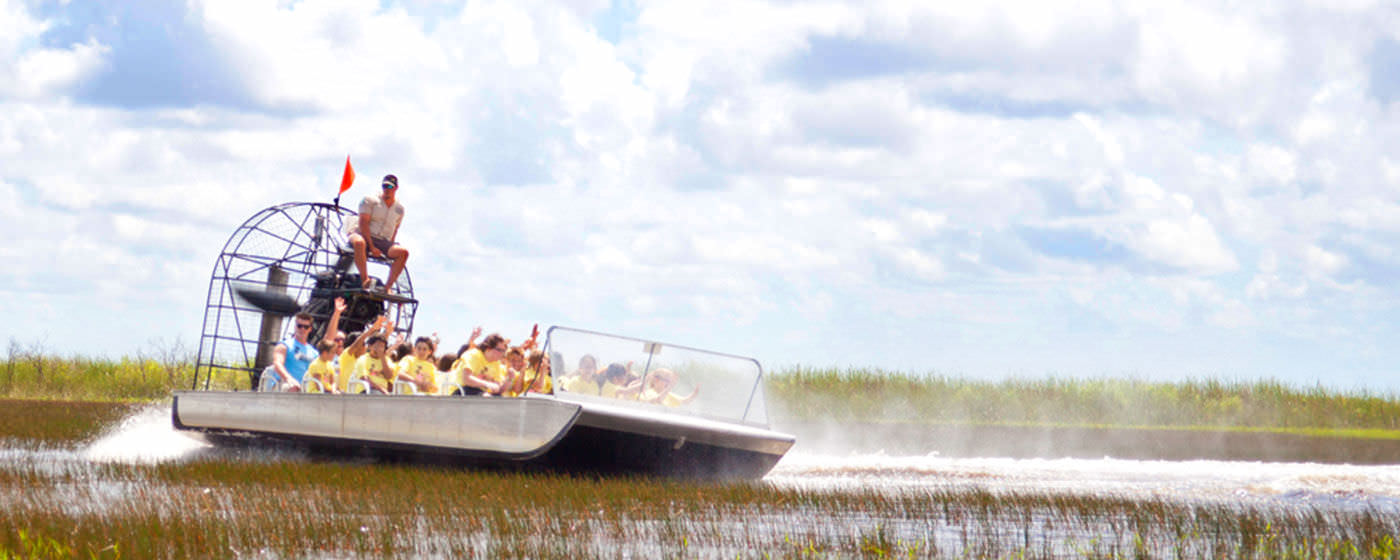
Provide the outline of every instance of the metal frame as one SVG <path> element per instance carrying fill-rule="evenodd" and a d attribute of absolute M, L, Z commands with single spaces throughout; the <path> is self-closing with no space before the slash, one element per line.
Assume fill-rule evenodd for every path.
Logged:
<path fill-rule="evenodd" d="M 215 263 L 210 279 L 197 359 L 191 389 L 199 389 L 201 377 L 208 390 L 216 370 L 253 372 L 259 344 L 276 342 L 260 340 L 259 331 L 263 312 L 235 296 L 235 287 L 281 289 L 304 305 L 304 309 L 320 320 L 310 338 L 317 341 L 324 332 L 331 310 L 327 305 L 308 305 L 318 274 L 344 273 L 347 266 L 353 268 L 344 255 L 347 246 L 343 231 L 346 220 L 359 216 L 352 210 L 328 203 L 292 202 L 265 208 L 246 220 L 228 239 Z M 397 332 L 411 333 L 417 306 L 416 302 L 391 305 Z M 392 290 L 393 294 L 413 299 L 413 284 L 406 267 Z M 284 286 L 269 285 L 269 270 L 280 270 L 288 275 Z M 370 259 L 370 275 L 386 274 L 388 261 Z"/>
<path fill-rule="evenodd" d="M 552 334 L 557 330 L 643 343 L 649 350 L 644 372 L 649 372 L 652 359 L 659 348 L 666 347 L 744 361 L 752 362 L 757 371 L 743 414 L 739 421 L 745 423 L 750 423 L 749 416 L 753 411 L 754 401 L 761 393 L 764 371 L 760 362 L 755 358 L 675 344 L 585 329 L 555 325 L 546 330 L 546 339 L 541 351 L 548 355 L 551 348 Z M 762 404 L 765 416 L 767 410 L 766 393 L 762 393 L 764 401 Z M 762 422 L 756 422 L 755 425 L 767 426 L 767 418 Z M 561 374 L 561 370 L 552 374 L 557 376 Z M 551 363 L 551 370 L 556 366 Z"/>

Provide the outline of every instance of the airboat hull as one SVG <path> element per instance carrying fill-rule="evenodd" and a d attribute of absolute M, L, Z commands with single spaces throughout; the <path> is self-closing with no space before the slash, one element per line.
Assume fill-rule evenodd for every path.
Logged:
<path fill-rule="evenodd" d="M 330 395 L 248 392 L 182 391 L 175 393 L 172 415 L 175 428 L 196 432 L 215 444 L 240 444 L 268 440 L 292 443 L 317 451 L 353 455 L 372 455 L 386 458 L 544 469 L 569 472 L 632 473 L 711 478 L 760 478 L 793 446 L 794 437 L 758 427 L 596 402 L 542 396 L 522 398 Z"/>

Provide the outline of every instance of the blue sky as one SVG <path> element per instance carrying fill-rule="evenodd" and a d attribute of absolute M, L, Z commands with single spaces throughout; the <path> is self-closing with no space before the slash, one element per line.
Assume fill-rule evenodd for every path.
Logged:
<path fill-rule="evenodd" d="M 1396 279 L 1400 279 L 1400 161 L 1386 148 L 1400 144 L 1400 9 L 1380 2 L 1302 2 L 1258 6 L 1227 3 L 1087 2 L 1071 13 L 1032 2 L 612 2 L 22 2 L 0 0 L 0 197 L 0 256 L 7 339 L 65 354 L 127 355 L 176 340 L 196 345 L 209 270 L 229 233 L 257 210 L 283 201 L 331 199 L 347 153 L 361 176 L 350 197 L 373 193 L 374 177 L 396 172 L 408 214 L 400 239 L 415 250 L 410 267 L 422 303 L 417 327 L 457 341 L 478 324 L 520 337 L 533 322 L 577 326 L 753 356 L 768 364 L 852 365 L 983 378 L 1058 376 L 1259 379 L 1392 391 L 1400 388 Z"/>

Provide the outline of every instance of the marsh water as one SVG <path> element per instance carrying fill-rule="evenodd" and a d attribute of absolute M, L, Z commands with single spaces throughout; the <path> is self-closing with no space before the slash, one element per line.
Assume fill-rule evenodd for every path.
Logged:
<path fill-rule="evenodd" d="M 1361 466 L 1333 464 L 1202 461 L 1161 461 L 1061 458 L 1026 459 L 941 457 L 936 454 L 914 455 L 808 453 L 799 446 L 758 484 L 807 493 L 858 493 L 896 498 L 978 492 L 994 495 L 1118 498 L 1122 500 L 1248 510 L 1291 518 L 1343 519 L 1356 514 L 1400 518 L 1400 466 Z M 68 481 L 50 488 L 53 506 L 78 514 L 129 507 L 178 508 L 175 504 L 131 499 L 160 493 L 160 488 L 135 488 L 132 480 L 108 475 L 112 466 L 166 464 L 197 460 L 295 463 L 313 460 L 294 452 L 251 449 L 234 452 L 212 448 L 170 428 L 169 407 L 154 406 L 128 417 L 91 442 L 75 447 L 0 446 L 0 471 L 32 473 Z M 932 550 L 969 551 L 965 516 L 879 509 L 839 512 L 799 508 L 787 510 L 766 521 L 752 515 L 716 520 L 711 512 L 704 523 L 731 527 L 734 532 L 769 531 L 775 539 L 785 538 L 783 531 L 842 531 L 845 526 L 874 527 L 893 540 L 930 542 Z M 1007 529 L 1003 539 L 1023 548 L 1053 555 L 1075 553 L 1074 544 L 1101 538 L 1130 541 L 1140 528 L 1122 533 L 1123 513 L 1068 523 L 1055 520 L 1065 512 L 1030 510 L 995 513 L 977 522 Z M 618 543 L 625 550 L 646 553 L 649 549 L 626 548 L 633 544 Z M 0 497 L 0 503 L 23 498 L 12 494 Z M 717 556 L 728 555 L 731 549 L 714 549 Z M 1186 549 L 1210 552 L 1216 548 Z"/>
<path fill-rule="evenodd" d="M 975 488 L 1002 492 L 1110 495 L 1127 498 L 1180 500 L 1187 502 L 1222 502 L 1258 505 L 1321 504 L 1339 508 L 1375 507 L 1400 511 L 1400 465 L 1363 465 L 1210 461 L 1144 461 L 1140 460 L 1057 458 L 1030 459 L 941 457 L 937 455 L 887 455 L 883 453 L 835 454 L 807 454 L 800 445 L 762 480 L 777 487 L 811 490 L 874 490 L 894 494 L 965 488 Z M 4 461 L 12 465 L 18 462 L 57 463 L 76 462 L 149 464 L 182 461 L 214 454 L 227 460 L 277 461 L 301 461 L 307 458 L 294 452 L 265 450 L 226 454 L 171 428 L 168 407 L 150 407 L 124 420 L 103 436 L 81 448 L 62 450 L 4 450 Z"/>

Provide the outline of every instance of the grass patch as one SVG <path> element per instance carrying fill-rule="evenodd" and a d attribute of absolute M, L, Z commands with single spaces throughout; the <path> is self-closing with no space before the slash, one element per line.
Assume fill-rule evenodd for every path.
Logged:
<path fill-rule="evenodd" d="M 894 494 L 870 490 L 800 490 L 755 483 L 718 485 L 636 478 L 600 479 L 379 465 L 199 461 L 180 464 L 49 469 L 0 468 L 0 546 L 14 557 L 34 551 L 61 551 L 60 557 L 175 557 L 246 556 L 585 558 L 646 557 L 784 558 L 865 557 L 1079 557 L 1340 558 L 1393 557 L 1400 532 L 1400 518 L 1372 510 L 1338 510 L 1309 504 L 1289 509 L 1054 494 L 998 493 L 972 488 Z"/>
<path fill-rule="evenodd" d="M 46 400 L 0 399 L 0 439 L 40 442 L 47 444 L 59 444 L 86 441 L 100 434 L 103 429 L 137 409 L 140 405 L 132 403 L 52 401 Z"/>
<path fill-rule="evenodd" d="M 77 356 L 64 357 L 51 354 L 39 343 L 24 345 L 11 338 L 0 365 L 0 397 L 88 401 L 146 401 L 167 398 L 172 390 L 189 388 L 192 382 L 194 355 L 179 342 L 170 343 L 154 342 L 151 349 L 139 351 L 136 356 L 114 359 Z"/>
<path fill-rule="evenodd" d="M 871 369 L 820 369 L 798 367 L 777 371 L 768 377 L 768 394 L 774 418 L 800 420 L 916 421 L 920 422 L 979 425 L 1035 425 L 1092 426 L 1307 431 L 1340 435 L 1398 437 L 1390 432 L 1400 430 L 1400 402 L 1395 395 L 1332 391 L 1321 387 L 1296 388 L 1275 380 L 1236 382 L 1205 380 L 1165 383 L 1125 379 L 1012 379 L 996 382 L 967 380 L 937 375 L 922 376 Z"/>
<path fill-rule="evenodd" d="M 1341 437 L 1400 439 L 1400 396 L 1389 394 L 1295 387 L 1276 380 L 1246 381 L 1194 380 L 1168 383 L 1123 379 L 1088 379 L 1054 378 L 983 381 L 867 369 L 822 369 L 799 366 L 777 370 L 766 377 L 770 414 L 775 422 L 813 420 L 1015 426 L 1129 427 L 1161 429 L 1256 430 Z M 12 339 L 0 365 L 0 397 L 89 401 L 147 401 L 167 399 L 173 390 L 188 389 L 192 383 L 194 355 L 180 344 L 153 344 L 153 349 L 118 359 L 53 356 L 39 344 L 22 345 Z M 216 389 L 247 388 L 242 372 L 220 371 L 210 387 Z"/>

